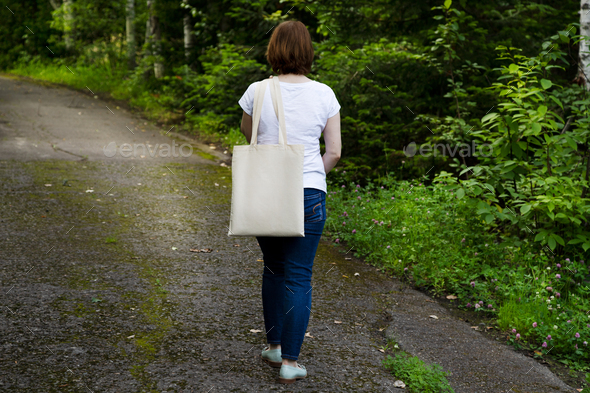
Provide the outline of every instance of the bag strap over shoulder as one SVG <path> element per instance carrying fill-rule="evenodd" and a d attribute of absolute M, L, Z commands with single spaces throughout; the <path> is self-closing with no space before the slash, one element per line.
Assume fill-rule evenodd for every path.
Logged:
<path fill-rule="evenodd" d="M 270 85 L 271 99 L 279 124 L 279 145 L 285 145 L 287 141 L 287 137 L 284 111 L 280 87 L 280 83 L 277 77 L 273 77 L 272 80 L 266 79 L 257 85 L 255 90 L 253 110 L 253 120 L 251 141 L 250 145 L 256 145 L 257 143 L 258 128 L 259 126 L 262 108 L 267 87 Z"/>
<path fill-rule="evenodd" d="M 252 128 L 251 145 L 257 145 L 257 140 L 258 128 L 260 120 L 264 97 L 269 80 L 264 80 L 258 84 L 255 89 L 252 118 L 253 120 Z"/>

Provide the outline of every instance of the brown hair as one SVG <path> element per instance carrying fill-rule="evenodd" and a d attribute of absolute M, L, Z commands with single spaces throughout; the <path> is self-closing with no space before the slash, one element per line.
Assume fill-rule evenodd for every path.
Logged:
<path fill-rule="evenodd" d="M 273 70 L 279 74 L 287 74 L 291 73 L 304 75 L 310 73 L 314 55 L 314 52 L 310 35 L 304 24 L 298 21 L 286 21 L 279 24 L 275 29 L 270 39 L 267 49 L 267 59 Z"/>

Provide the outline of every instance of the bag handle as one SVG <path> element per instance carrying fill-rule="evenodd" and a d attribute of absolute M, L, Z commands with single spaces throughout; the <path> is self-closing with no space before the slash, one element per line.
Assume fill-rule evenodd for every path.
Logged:
<path fill-rule="evenodd" d="M 264 80 L 256 87 L 255 92 L 253 110 L 253 121 L 251 141 L 250 145 L 256 145 L 257 143 L 258 128 L 263 104 L 267 86 L 270 84 L 271 100 L 277 117 L 279 122 L 279 145 L 285 145 L 287 140 L 286 126 L 282 98 L 280 88 L 280 83 L 277 77 L 273 77 L 271 82 L 269 79 Z"/>
<path fill-rule="evenodd" d="M 258 128 L 260 120 L 262 107 L 267 86 L 269 81 L 268 80 L 264 80 L 256 86 L 255 90 L 253 108 L 253 121 L 252 130 L 251 141 L 250 145 L 257 145 L 257 140 Z"/>

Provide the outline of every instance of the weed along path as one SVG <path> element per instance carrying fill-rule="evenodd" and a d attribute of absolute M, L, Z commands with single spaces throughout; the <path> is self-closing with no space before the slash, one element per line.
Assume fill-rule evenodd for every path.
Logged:
<path fill-rule="evenodd" d="M 258 359 L 265 342 L 260 293 L 263 258 L 255 238 L 228 238 L 227 233 L 231 187 L 231 170 L 219 164 L 227 158 L 219 151 L 194 143 L 191 155 L 168 156 L 141 154 L 133 158 L 122 144 L 173 145 L 173 138 L 132 113 L 81 93 L 0 77 L 0 342 L 0 392 L 251 392 L 274 391 L 335 392 L 402 392 L 393 386 L 395 379 L 381 364 L 389 336 L 395 338 L 402 349 L 425 360 L 441 364 L 456 392 L 574 392 L 543 366 L 487 339 L 434 303 L 425 295 L 407 288 L 359 260 L 349 260 L 327 242 L 321 241 L 314 268 L 312 314 L 300 361 L 309 369 L 309 378 L 288 386 L 276 384 L 277 373 Z M 114 141 L 114 155 L 102 149 Z"/>

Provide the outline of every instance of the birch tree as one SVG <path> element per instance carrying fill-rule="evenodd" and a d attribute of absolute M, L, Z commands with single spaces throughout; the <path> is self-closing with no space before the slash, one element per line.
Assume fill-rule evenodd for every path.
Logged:
<path fill-rule="evenodd" d="M 126 37 L 127 45 L 128 69 L 134 69 L 136 65 L 136 47 L 135 20 L 135 7 L 134 0 L 127 0 L 126 7 Z"/>
<path fill-rule="evenodd" d="M 60 23 L 63 31 L 64 37 L 64 41 L 67 51 L 72 50 L 74 46 L 74 21 L 73 4 L 73 0 L 64 0 L 61 6 L 57 0 L 50 0 L 50 4 L 54 10 L 59 11 L 56 16 L 62 19 Z"/>
<path fill-rule="evenodd" d="M 590 36 L 590 0 L 581 0 L 580 19 L 580 34 L 586 38 L 580 41 L 579 50 L 579 61 L 578 78 L 584 82 L 587 90 L 590 90 L 590 82 L 588 79 L 590 76 Z"/>
<path fill-rule="evenodd" d="M 162 78 L 164 74 L 164 66 L 161 60 L 161 35 L 159 21 L 158 17 L 155 13 L 155 0 L 147 0 L 148 15 L 148 19 L 146 23 L 146 43 L 148 43 L 149 53 L 154 57 L 154 74 L 157 79 Z"/>
<path fill-rule="evenodd" d="M 190 8 L 187 7 L 188 0 L 183 0 L 184 16 L 183 20 L 184 42 L 184 48 L 186 63 L 190 65 L 190 60 L 191 52 L 193 45 L 193 25 Z"/>

